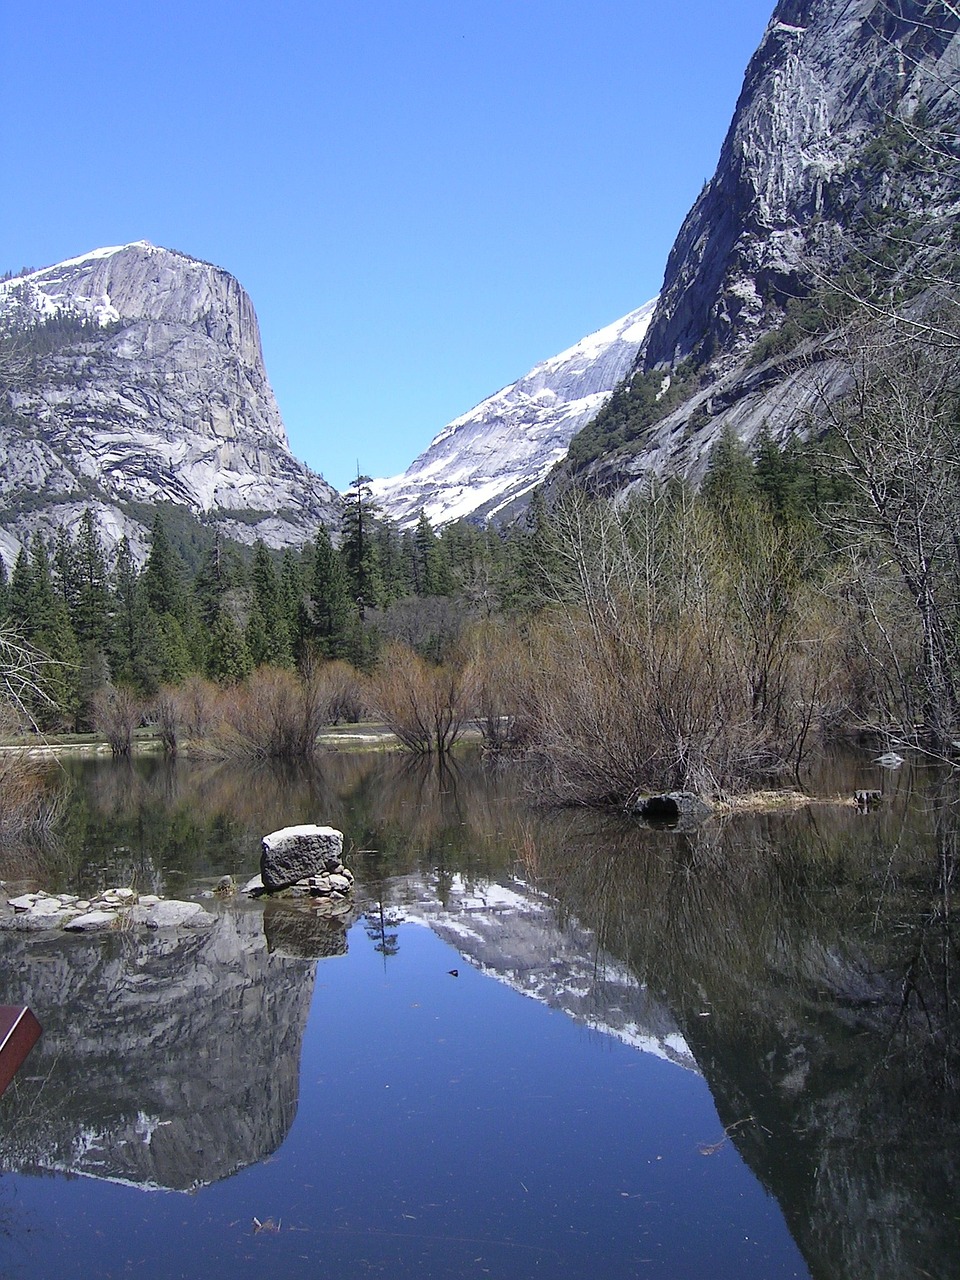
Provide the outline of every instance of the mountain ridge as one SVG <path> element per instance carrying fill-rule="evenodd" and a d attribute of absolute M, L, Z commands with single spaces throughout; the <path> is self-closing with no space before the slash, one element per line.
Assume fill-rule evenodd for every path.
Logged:
<path fill-rule="evenodd" d="M 600 409 L 634 362 L 653 312 L 654 302 L 647 303 L 544 361 L 445 426 L 403 474 L 374 481 L 372 490 L 385 514 L 407 528 L 416 523 L 421 508 L 434 525 L 443 525 L 459 519 L 493 519 L 536 487 L 565 455 L 572 438 Z"/>

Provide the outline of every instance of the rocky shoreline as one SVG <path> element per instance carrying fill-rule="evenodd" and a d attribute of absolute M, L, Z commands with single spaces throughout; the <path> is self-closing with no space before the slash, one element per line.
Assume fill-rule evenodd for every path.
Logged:
<path fill-rule="evenodd" d="M 214 923 L 214 916 L 196 902 L 168 899 L 152 894 L 139 895 L 132 887 L 124 886 L 105 890 L 90 898 L 85 899 L 73 894 L 50 893 L 42 890 L 9 898 L 0 908 L 0 930 L 28 931 L 61 929 L 67 932 L 86 933 L 133 928 L 153 930 L 183 927 L 208 927 Z"/>

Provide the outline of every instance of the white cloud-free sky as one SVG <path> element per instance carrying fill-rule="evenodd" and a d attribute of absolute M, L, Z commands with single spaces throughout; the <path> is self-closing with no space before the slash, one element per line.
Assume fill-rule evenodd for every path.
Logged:
<path fill-rule="evenodd" d="M 296 453 L 341 488 L 356 471 L 387 476 L 404 469 L 443 425 L 536 364 L 645 302 L 659 290 L 669 247 L 703 182 L 712 174 L 749 59 L 773 10 L 773 0 L 351 0 L 164 0 L 6 0 L 0 8 L 0 158 L 5 188 L 0 207 L 0 270 L 42 266 L 102 246 L 144 238 L 216 263 L 240 279 L 257 308 L 267 366 Z"/>

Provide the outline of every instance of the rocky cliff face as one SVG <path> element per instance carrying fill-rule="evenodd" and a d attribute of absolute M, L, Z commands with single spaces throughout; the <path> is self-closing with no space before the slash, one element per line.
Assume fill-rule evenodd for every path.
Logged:
<path fill-rule="evenodd" d="M 86 505 L 96 509 L 102 530 L 114 541 L 123 531 L 137 540 L 142 528 L 131 503 L 174 502 L 219 522 L 229 534 L 251 543 L 258 536 L 274 547 L 302 542 L 333 516 L 337 496 L 329 484 L 293 457 L 263 363 L 257 321 L 251 301 L 236 280 L 218 267 L 142 242 L 102 250 L 0 283 L 0 322 L 5 328 L 5 348 L 17 359 L 0 384 L 0 464 L 4 557 L 37 526 L 76 522 Z"/>
<path fill-rule="evenodd" d="M 490 518 L 537 485 L 566 453 L 572 437 L 595 415 L 634 363 L 655 306 L 651 302 L 544 362 L 445 427 L 402 475 L 374 482 L 374 491 L 384 513 L 406 527 L 416 524 L 421 507 L 434 525 L 441 525 L 465 517 Z"/>
<path fill-rule="evenodd" d="M 846 221 L 865 209 L 863 154 L 899 120 L 916 123 L 921 109 L 928 124 L 957 111 L 960 67 L 959 16 L 941 3 L 909 0 L 891 6 L 883 0 L 781 0 L 749 67 L 717 169 L 684 222 L 668 261 L 661 303 L 651 325 L 643 356 L 645 368 L 677 362 L 706 342 L 712 351 L 735 353 L 744 349 L 778 317 L 785 301 L 808 290 L 815 265 L 843 258 Z M 894 195 L 895 175 L 890 169 L 875 176 L 888 197 Z"/>
<path fill-rule="evenodd" d="M 680 406 L 639 423 L 627 446 L 611 454 L 600 430 L 588 466 L 614 489 L 653 473 L 702 475 L 712 447 L 727 425 L 749 444 L 763 427 L 781 441 L 807 424 L 819 405 L 846 389 L 846 369 L 830 349 L 828 326 L 814 314 L 792 330 L 783 323 L 802 304 L 815 314 L 819 296 L 853 266 L 894 279 L 898 257 L 901 281 L 916 289 L 916 255 L 948 242 L 960 208 L 960 181 L 955 124 L 960 105 L 960 9 L 944 0 L 781 0 L 750 64 L 715 174 L 692 208 L 669 255 L 662 292 L 638 361 L 638 377 L 674 373 L 685 364 L 690 387 Z"/>

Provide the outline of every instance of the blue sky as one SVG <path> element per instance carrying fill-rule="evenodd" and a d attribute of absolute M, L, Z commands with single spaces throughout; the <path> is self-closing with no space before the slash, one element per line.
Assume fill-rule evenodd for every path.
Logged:
<path fill-rule="evenodd" d="M 667 254 L 683 217 L 716 163 L 746 66 L 773 9 L 773 0 L 317 0 L 248 5 L 232 0 L 5 0 L 0 9 L 0 159 L 6 187 L 0 207 L 0 270 L 44 265 L 99 247 L 143 238 L 217 263 L 232 272 L 250 293 L 258 314 L 267 366 L 295 452 L 341 488 L 356 470 L 387 476 L 405 468 L 444 424 L 542 360 L 647 301 L 660 287 Z"/>

